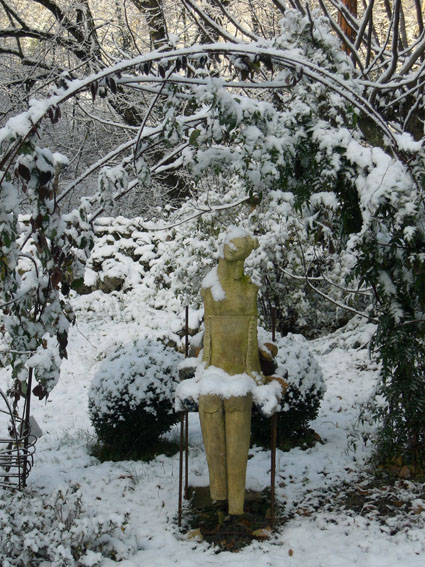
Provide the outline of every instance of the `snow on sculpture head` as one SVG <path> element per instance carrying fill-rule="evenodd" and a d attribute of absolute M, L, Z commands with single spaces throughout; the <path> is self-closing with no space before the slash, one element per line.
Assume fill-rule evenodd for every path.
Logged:
<path fill-rule="evenodd" d="M 220 251 L 220 257 L 228 261 L 232 262 L 246 259 L 252 251 L 259 247 L 258 239 L 252 236 L 244 229 L 240 227 L 231 226 L 226 235 Z"/>

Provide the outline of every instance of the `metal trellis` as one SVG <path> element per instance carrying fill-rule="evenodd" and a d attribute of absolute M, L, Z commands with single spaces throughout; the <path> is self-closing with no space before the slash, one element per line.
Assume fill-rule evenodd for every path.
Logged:
<path fill-rule="evenodd" d="M 3 488 L 22 490 L 26 485 L 26 481 L 33 465 L 35 445 L 37 438 L 31 434 L 29 423 L 25 419 L 14 414 L 6 394 L 0 388 L 0 411 L 1 417 L 7 416 L 7 420 L 1 419 L 1 426 L 7 427 L 7 435 L 4 437 L 0 437 L 0 487 Z"/>

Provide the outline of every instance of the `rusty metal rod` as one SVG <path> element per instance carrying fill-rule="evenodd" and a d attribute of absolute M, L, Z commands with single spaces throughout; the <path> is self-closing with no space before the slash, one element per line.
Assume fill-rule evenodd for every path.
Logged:
<path fill-rule="evenodd" d="M 23 421 L 21 434 L 24 438 L 23 456 L 22 479 L 19 479 L 19 488 L 26 488 L 26 480 L 29 472 L 28 469 L 28 449 L 30 429 L 30 410 L 31 402 L 33 369 L 31 367 L 29 370 L 26 396 L 25 405 L 25 412 Z"/>
<path fill-rule="evenodd" d="M 186 306 L 185 309 L 185 358 L 187 358 L 189 354 L 189 306 Z"/>
<path fill-rule="evenodd" d="M 270 508 L 271 514 L 270 518 L 271 522 L 271 527 L 274 528 L 275 514 L 275 487 L 276 465 L 276 451 L 277 429 L 277 413 L 274 413 L 271 418 L 271 469 L 270 492 Z"/>
<path fill-rule="evenodd" d="M 270 492 L 270 504 L 271 518 L 270 516 L 271 527 L 273 530 L 275 519 L 275 487 L 276 465 L 276 455 L 277 433 L 277 411 L 271 416 L 271 469 Z M 271 312 L 272 334 L 272 341 L 274 342 L 276 339 L 276 307 L 272 307 Z"/>
<path fill-rule="evenodd" d="M 185 411 L 185 476 L 184 493 L 184 497 L 186 501 L 189 497 L 188 492 L 188 459 L 189 455 L 188 450 L 188 435 L 189 437 L 188 430 L 188 411 Z"/>
<path fill-rule="evenodd" d="M 183 458 L 184 436 L 184 411 L 180 411 L 180 441 L 179 464 L 179 484 L 178 507 L 178 526 L 181 527 L 182 515 L 182 507 L 183 485 Z"/>
<path fill-rule="evenodd" d="M 188 435 L 188 411 L 184 411 L 184 430 L 185 428 L 184 437 L 185 465 L 185 474 L 184 493 L 184 497 L 187 501 L 188 497 Z M 189 307 L 188 304 L 185 308 L 185 358 L 189 357 Z"/>
<path fill-rule="evenodd" d="M 276 307 L 272 307 L 271 310 L 271 316 L 272 334 L 272 341 L 274 342 L 276 338 Z"/>

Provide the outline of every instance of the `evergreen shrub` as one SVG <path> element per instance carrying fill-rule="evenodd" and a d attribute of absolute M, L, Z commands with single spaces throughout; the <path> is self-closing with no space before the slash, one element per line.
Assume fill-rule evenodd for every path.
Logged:
<path fill-rule="evenodd" d="M 89 393 L 89 414 L 102 448 L 101 454 L 106 455 L 110 458 L 136 458 L 152 450 L 152 448 L 177 420 L 177 415 L 174 411 L 174 393 L 178 378 L 177 367 L 183 355 L 152 339 L 141 339 L 128 344 L 117 344 L 100 364 L 92 382 Z"/>
<path fill-rule="evenodd" d="M 278 366 L 276 373 L 283 376 L 288 372 L 287 380 L 289 387 L 281 403 L 281 410 L 278 415 L 277 443 L 280 448 L 290 447 L 299 444 L 303 444 L 309 437 L 309 423 L 316 418 L 326 389 L 321 369 L 316 359 L 308 346 L 308 341 L 301 335 L 289 334 L 285 337 L 277 339 L 276 343 L 279 349 L 276 359 Z M 251 436 L 253 445 L 269 446 L 271 437 L 271 419 L 263 416 L 255 407 L 252 415 Z"/>

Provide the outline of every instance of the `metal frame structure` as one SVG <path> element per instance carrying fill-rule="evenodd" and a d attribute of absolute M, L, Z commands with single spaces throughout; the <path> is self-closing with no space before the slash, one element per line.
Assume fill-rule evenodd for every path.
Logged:
<path fill-rule="evenodd" d="M 18 490 L 25 488 L 27 479 L 33 464 L 35 449 L 35 445 L 37 438 L 30 433 L 29 421 L 27 418 L 28 399 L 24 408 L 24 417 L 15 416 L 5 392 L 0 389 L 0 413 L 8 417 L 8 436 L 0 439 L 0 487 L 3 488 Z"/>

